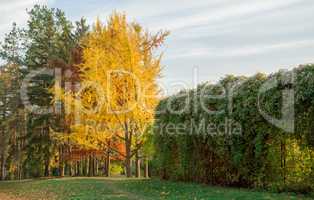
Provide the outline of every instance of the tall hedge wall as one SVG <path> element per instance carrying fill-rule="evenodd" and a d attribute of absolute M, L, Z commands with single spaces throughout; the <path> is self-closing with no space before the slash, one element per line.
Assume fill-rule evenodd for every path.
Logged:
<path fill-rule="evenodd" d="M 314 182 L 314 72 L 314 65 L 308 64 L 296 68 L 290 71 L 280 71 L 271 75 L 257 74 L 251 77 L 245 77 L 227 76 L 216 84 L 203 84 L 192 90 L 184 91 L 164 99 L 160 103 L 157 109 L 156 120 L 154 128 L 154 138 L 156 151 L 155 162 L 158 166 L 158 174 L 164 179 L 198 182 L 219 185 L 269 188 L 279 190 L 296 190 L 300 192 L 308 192 L 313 190 Z M 288 119 L 293 120 L 283 125 L 275 120 L 283 117 L 286 108 Z"/>

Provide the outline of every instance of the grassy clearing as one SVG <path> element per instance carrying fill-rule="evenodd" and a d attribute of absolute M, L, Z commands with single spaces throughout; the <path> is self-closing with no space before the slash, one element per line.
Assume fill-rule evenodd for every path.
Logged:
<path fill-rule="evenodd" d="M 159 181 L 160 180 L 136 180 L 116 179 L 94 178 L 66 178 L 62 179 L 38 180 L 32 180 L 20 182 L 0 182 L 0 193 L 12 195 L 25 198 L 31 200 L 45 199 L 66 200 L 136 200 L 144 199 L 155 200 L 159 199 L 172 200 L 256 200 L 309 200 L 310 198 L 286 194 L 276 194 L 250 191 L 243 189 L 235 189 L 215 187 L 211 187 L 202 185 L 179 183 Z"/>

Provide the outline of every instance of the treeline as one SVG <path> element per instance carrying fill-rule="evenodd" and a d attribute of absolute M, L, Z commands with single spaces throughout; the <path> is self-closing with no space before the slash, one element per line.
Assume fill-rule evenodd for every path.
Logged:
<path fill-rule="evenodd" d="M 250 187 L 264 188 L 281 191 L 311 192 L 314 188 L 314 129 L 313 125 L 314 115 L 314 64 L 302 65 L 290 71 L 281 71 L 272 75 L 257 74 L 251 77 L 245 77 L 227 76 L 216 84 L 202 84 L 195 89 L 180 92 L 161 101 L 157 109 L 154 140 L 156 149 L 155 164 L 157 171 L 161 178 L 165 179 L 198 182 L 216 185 Z"/>
<path fill-rule="evenodd" d="M 56 114 L 52 112 L 41 112 L 38 108 L 40 107 L 48 110 L 52 103 L 53 95 L 49 90 L 54 84 L 54 71 L 49 72 L 39 73 L 45 69 L 53 69 L 56 65 L 61 69 L 61 73 L 72 68 L 79 58 L 79 44 L 80 40 L 87 32 L 89 28 L 84 19 L 80 21 L 73 23 L 66 19 L 65 15 L 60 9 L 51 9 L 44 6 L 36 6 L 28 12 L 29 18 L 25 28 L 20 28 L 14 23 L 11 31 L 6 35 L 4 40 L 1 44 L 0 53 L 1 59 L 6 63 L 0 68 L 1 118 L 0 128 L 1 132 L 1 179 L 19 179 L 52 175 L 54 170 L 62 160 L 54 156 L 59 150 L 52 138 L 52 129 L 66 129 L 64 121 L 64 116 Z M 67 152 L 65 148 L 60 151 Z"/>
<path fill-rule="evenodd" d="M 167 33 L 160 32 L 155 35 L 145 31 L 139 24 L 127 22 L 125 14 L 114 13 L 104 25 L 99 19 L 92 28 L 88 26 L 85 19 L 75 22 L 68 20 L 62 10 L 37 5 L 28 12 L 29 18 L 25 27 L 21 28 L 14 24 L 10 33 L 6 34 L 4 41 L 0 44 L 0 56 L 4 64 L 0 68 L 0 155 L 1 179 L 21 179 L 37 177 L 62 176 L 109 176 L 113 173 L 140 177 L 143 171 L 145 177 L 148 177 L 148 165 L 152 150 L 147 134 L 154 114 L 143 109 L 136 102 L 139 97 L 148 108 L 153 109 L 157 104 L 157 99 L 141 97 L 136 93 L 137 88 L 133 79 L 123 74 L 131 74 L 139 78 L 148 95 L 154 96 L 157 89 L 156 79 L 160 71 L 160 57 L 155 55 L 154 51 L 162 44 Z M 98 97 L 105 95 L 97 92 L 104 89 L 111 88 L 111 102 L 101 102 Z M 106 85 L 108 72 L 124 72 L 120 74 L 113 74 L 110 84 Z M 119 114 L 115 111 L 126 109 L 136 104 L 135 108 L 130 112 Z M 96 106 L 99 102 L 103 103 L 103 107 L 96 110 Z M 91 81 L 99 88 L 94 88 L 90 85 Z M 109 114 L 108 108 L 115 110 Z"/>

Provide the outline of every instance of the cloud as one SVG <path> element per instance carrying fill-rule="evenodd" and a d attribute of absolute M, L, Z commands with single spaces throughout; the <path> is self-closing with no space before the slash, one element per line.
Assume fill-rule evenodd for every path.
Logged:
<path fill-rule="evenodd" d="M 151 31 L 166 29 L 171 31 L 171 35 L 167 39 L 163 64 L 165 65 L 164 76 L 168 79 L 189 79 L 191 73 L 190 68 L 196 65 L 201 67 L 204 80 L 230 73 L 243 74 L 249 74 L 256 71 L 269 72 L 277 70 L 279 66 L 299 64 L 314 61 L 314 33 L 313 16 L 314 2 L 309 0 L 193 0 L 160 0 L 156 1 L 140 0 L 127 1 L 123 0 L 68 0 L 64 1 L 32 0 L 0 0 L 0 11 L 3 16 L 0 20 L 0 39 L 10 28 L 14 20 L 21 26 L 25 23 L 27 18 L 25 9 L 33 6 L 35 2 L 43 4 L 53 5 L 64 10 L 70 19 L 76 20 L 83 16 L 87 17 L 91 24 L 98 16 L 105 21 L 112 10 L 125 11 L 129 19 L 137 21 Z"/>
<path fill-rule="evenodd" d="M 12 23 L 15 22 L 20 26 L 21 26 L 25 25 L 27 18 L 27 14 L 26 9 L 28 9 L 32 8 L 35 4 L 48 5 L 52 4 L 55 1 L 51 0 L 0 0 L 0 6 L 1 4 L 0 11 L 1 15 L 2 15 L 0 19 L 0 40 L 1 42 L 3 38 L 6 33 L 10 31 Z"/>
<path fill-rule="evenodd" d="M 259 45 L 247 46 L 235 48 L 194 48 L 186 49 L 173 53 L 165 58 L 169 59 L 190 58 L 191 57 L 195 58 L 200 57 L 214 58 L 235 57 L 243 57 L 250 56 L 267 53 L 272 53 L 276 51 L 289 50 L 296 50 L 301 48 L 312 47 L 314 48 L 314 40 L 304 40 L 302 41 L 295 41 L 283 43 L 278 43 Z"/>
<path fill-rule="evenodd" d="M 195 1 L 187 0 L 160 0 L 156 1 L 134 0 L 130 1 L 120 0 L 110 0 L 104 4 L 98 3 L 98 0 L 89 2 L 89 3 L 97 5 L 90 9 L 91 6 L 89 4 L 88 6 L 90 10 L 86 11 L 83 15 L 91 22 L 95 20 L 98 15 L 102 18 L 107 18 L 110 13 L 114 10 L 121 12 L 125 12 L 130 20 L 135 20 L 148 27 L 152 30 L 156 30 L 162 28 L 168 28 L 165 24 L 169 23 L 169 18 L 173 19 L 178 16 L 188 13 L 198 13 L 200 9 L 208 8 L 209 7 L 214 8 L 226 5 L 233 1 L 227 0 L 199 0 Z"/>
<path fill-rule="evenodd" d="M 224 4 L 223 6 L 215 7 L 207 6 L 203 8 L 207 8 L 201 12 L 192 15 L 182 16 L 178 16 L 171 20 L 162 21 L 155 24 L 152 26 L 157 29 L 164 28 L 169 29 L 173 31 L 189 27 L 198 26 L 209 24 L 225 22 L 227 20 L 234 20 L 237 18 L 252 16 L 259 14 L 264 14 L 269 11 L 276 9 L 280 9 L 281 7 L 285 7 L 290 6 L 297 3 L 303 2 L 299 0 L 275 0 L 277 1 L 269 0 L 265 0 L 261 1 L 259 0 L 257 1 L 243 1 L 243 3 L 236 3 Z"/>

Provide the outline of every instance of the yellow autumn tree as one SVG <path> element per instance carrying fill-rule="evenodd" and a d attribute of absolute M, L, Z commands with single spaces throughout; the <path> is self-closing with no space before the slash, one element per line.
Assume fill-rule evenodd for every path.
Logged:
<path fill-rule="evenodd" d="M 80 73 L 80 91 L 65 93 L 64 98 L 65 103 L 69 101 L 70 107 L 75 107 L 76 112 L 71 112 L 71 115 L 79 115 L 79 123 L 72 124 L 72 140 L 79 143 L 98 146 L 104 140 L 114 137 L 124 143 L 124 152 L 122 153 L 125 159 L 126 175 L 131 177 L 131 160 L 142 146 L 144 142 L 143 134 L 145 130 L 153 121 L 155 108 L 158 103 L 158 87 L 157 80 L 160 75 L 160 67 L 161 55 L 156 54 L 156 50 L 161 46 L 169 32 L 159 32 L 153 35 L 146 31 L 138 23 L 128 23 L 125 14 L 113 13 L 105 25 L 97 20 L 92 30 L 83 41 L 83 62 L 78 66 Z M 86 137 L 87 134 L 90 138 L 87 143 Z"/>

